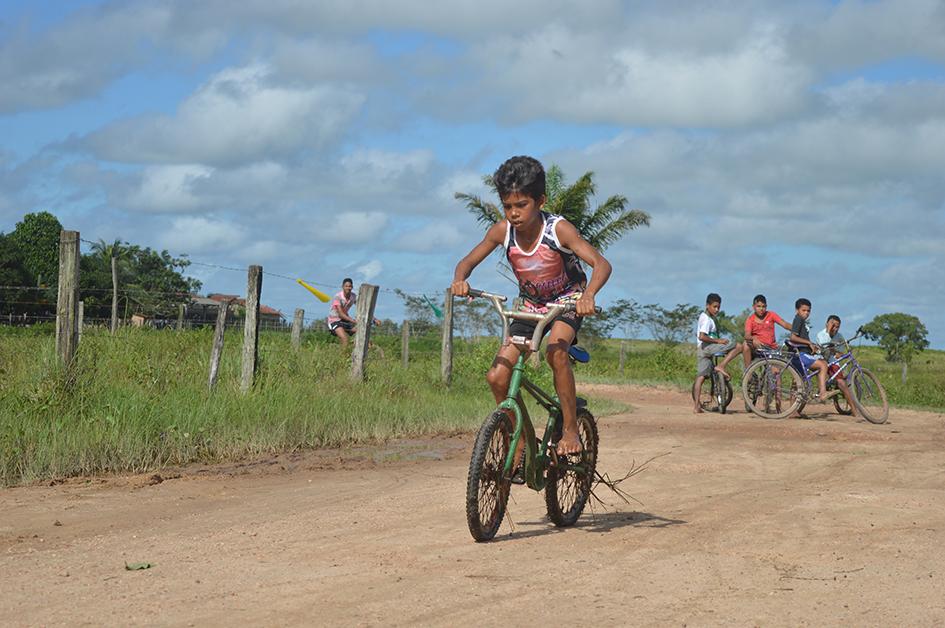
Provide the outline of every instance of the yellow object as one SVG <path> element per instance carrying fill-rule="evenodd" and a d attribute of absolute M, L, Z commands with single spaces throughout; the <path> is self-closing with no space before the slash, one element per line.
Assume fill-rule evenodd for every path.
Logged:
<path fill-rule="evenodd" d="M 297 279 L 297 282 L 304 287 L 309 291 L 322 302 L 328 302 L 331 298 L 326 294 L 312 286 L 307 283 L 301 279 Z"/>

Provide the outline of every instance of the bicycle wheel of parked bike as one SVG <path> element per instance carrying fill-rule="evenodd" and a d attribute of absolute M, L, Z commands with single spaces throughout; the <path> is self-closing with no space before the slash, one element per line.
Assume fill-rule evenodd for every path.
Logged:
<path fill-rule="evenodd" d="M 701 388 L 699 398 L 700 405 L 704 411 L 725 413 L 733 397 L 733 389 L 730 381 L 717 372 L 714 371 L 704 379 Z"/>
<path fill-rule="evenodd" d="M 743 377 L 743 396 L 751 411 L 764 418 L 774 419 L 785 418 L 793 414 L 802 405 L 804 385 L 802 378 L 787 362 L 772 360 L 757 359 L 750 364 Z"/>
<path fill-rule="evenodd" d="M 835 408 L 839 414 L 848 416 L 852 414 L 852 408 L 847 400 L 846 396 L 842 394 L 835 395 L 832 399 Z"/>
<path fill-rule="evenodd" d="M 598 435 L 596 422 L 592 414 L 585 408 L 579 408 L 577 417 L 579 434 L 584 449 L 578 461 L 578 456 L 569 456 L 567 463 L 562 457 L 558 465 L 548 469 L 545 493 L 546 505 L 549 518 L 556 526 L 563 527 L 573 525 L 581 515 L 589 497 L 595 474 L 598 449 Z"/>
<path fill-rule="evenodd" d="M 487 541 L 493 538 L 500 527 L 506 508 L 510 487 L 510 480 L 503 477 L 503 468 L 509 451 L 513 428 L 512 421 L 504 411 L 495 411 L 482 425 L 477 435 L 469 468 L 466 495 L 466 511 L 469 530 L 476 541 Z"/>
<path fill-rule="evenodd" d="M 886 392 L 875 375 L 866 369 L 859 369 L 851 374 L 850 387 L 854 403 L 862 416 L 872 423 L 881 424 L 887 422 L 889 406 Z"/>

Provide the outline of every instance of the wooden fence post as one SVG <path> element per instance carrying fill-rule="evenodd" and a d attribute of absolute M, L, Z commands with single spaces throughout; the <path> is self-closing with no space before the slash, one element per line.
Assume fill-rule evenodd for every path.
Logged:
<path fill-rule="evenodd" d="M 453 297 L 451 288 L 447 288 L 445 292 L 445 299 L 443 311 L 444 318 L 443 323 L 441 358 L 441 377 L 444 384 L 448 386 L 451 384 L 452 368 L 453 338 Z"/>
<path fill-rule="evenodd" d="M 360 286 L 357 298 L 357 306 L 355 344 L 352 354 L 352 368 L 351 375 L 352 379 L 359 382 L 364 380 L 368 349 L 370 345 L 370 338 L 378 292 L 378 286 L 364 283 Z"/>
<path fill-rule="evenodd" d="M 258 364 L 259 311 L 262 282 L 262 267 L 258 265 L 251 265 L 248 269 L 248 275 L 247 294 L 245 302 L 244 337 L 242 355 L 241 390 L 244 394 L 252 388 Z"/>
<path fill-rule="evenodd" d="M 622 339 L 620 344 L 619 363 L 619 371 L 622 376 L 624 374 L 626 353 L 625 341 L 626 340 Z"/>
<path fill-rule="evenodd" d="M 113 255 L 111 258 L 111 267 L 113 288 L 110 330 L 110 332 L 113 336 L 116 332 L 118 327 L 118 277 L 117 258 Z"/>
<path fill-rule="evenodd" d="M 210 360 L 208 385 L 211 392 L 215 385 L 218 373 L 224 342 L 224 335 L 227 317 L 230 301 L 224 301 L 219 304 Z"/>
<path fill-rule="evenodd" d="M 179 305 L 177 325 L 177 330 L 182 330 L 183 326 L 185 311 L 185 304 L 181 303 Z"/>
<path fill-rule="evenodd" d="M 84 301 L 80 300 L 78 303 L 77 330 L 78 343 L 81 343 L 83 333 L 84 323 Z"/>
<path fill-rule="evenodd" d="M 405 370 L 408 366 L 409 360 L 409 349 L 410 327 L 409 320 L 405 319 L 402 324 L 402 365 Z"/>
<path fill-rule="evenodd" d="M 62 230 L 60 236 L 59 259 L 59 274 L 56 321 L 56 350 L 63 364 L 67 367 L 71 366 L 78 343 L 79 274 L 80 266 L 79 232 Z"/>
<path fill-rule="evenodd" d="M 296 349 L 300 348 L 301 342 L 301 338 L 304 316 L 304 309 L 300 308 L 296 308 L 294 313 L 294 317 L 291 330 L 291 346 Z"/>

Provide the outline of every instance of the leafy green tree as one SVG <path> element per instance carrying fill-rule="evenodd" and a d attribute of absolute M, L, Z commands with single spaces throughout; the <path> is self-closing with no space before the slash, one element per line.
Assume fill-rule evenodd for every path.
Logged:
<path fill-rule="evenodd" d="M 22 314 L 33 307 L 26 304 L 37 299 L 29 298 L 31 291 L 19 289 L 20 286 L 29 286 L 31 283 L 29 275 L 23 266 L 22 260 L 16 247 L 9 236 L 0 233 L 0 314 Z"/>
<path fill-rule="evenodd" d="M 29 274 L 32 285 L 55 285 L 58 280 L 59 248 L 60 235 L 63 228 L 57 217 L 46 211 L 26 214 L 9 235 L 10 241 L 18 251 L 24 269 Z"/>
<path fill-rule="evenodd" d="M 684 304 L 677 304 L 672 310 L 668 310 L 656 304 L 648 304 L 642 308 L 642 312 L 644 324 L 650 331 L 655 339 L 664 345 L 673 345 L 685 341 L 687 337 L 694 332 L 701 308 L 697 306 Z"/>
<path fill-rule="evenodd" d="M 407 319 L 410 323 L 411 330 L 411 334 L 423 335 L 433 330 L 439 326 L 439 322 L 433 310 L 423 297 L 408 294 L 399 289 L 393 290 L 404 303 Z"/>
<path fill-rule="evenodd" d="M 627 232 L 641 226 L 649 226 L 650 216 L 641 210 L 627 209 L 628 199 L 621 195 L 611 196 L 595 208 L 591 207 L 591 198 L 595 195 L 596 187 L 593 181 L 594 172 L 587 172 L 572 185 L 565 185 L 563 173 L 557 165 L 551 165 L 546 174 L 546 211 L 564 216 L 592 246 L 602 251 L 618 240 Z M 464 202 L 469 210 L 482 225 L 489 227 L 504 219 L 504 213 L 500 207 L 475 195 L 457 192 L 455 198 Z M 496 186 L 491 175 L 487 175 L 483 177 L 484 183 L 497 194 Z"/>
<path fill-rule="evenodd" d="M 902 382 L 905 383 L 907 376 L 907 369 L 914 356 L 929 346 L 927 338 L 927 330 L 923 323 L 915 316 L 903 313 L 890 313 L 876 316 L 873 320 L 862 327 L 865 337 L 875 341 L 886 351 L 886 360 L 901 363 L 902 367 Z"/>

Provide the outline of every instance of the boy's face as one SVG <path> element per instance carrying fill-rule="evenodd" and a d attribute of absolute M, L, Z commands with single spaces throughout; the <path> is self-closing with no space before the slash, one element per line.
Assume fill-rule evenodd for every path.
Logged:
<path fill-rule="evenodd" d="M 833 336 L 837 334 L 840 328 L 840 322 L 834 319 L 830 319 L 826 324 L 826 329 L 829 335 Z"/>
<path fill-rule="evenodd" d="M 762 302 L 755 302 L 753 305 L 754 313 L 758 318 L 762 318 L 765 316 L 767 307 L 766 303 Z"/>
<path fill-rule="evenodd" d="M 345 296 L 346 297 L 351 296 L 350 295 L 353 290 L 353 286 L 352 282 L 344 282 L 342 286 L 343 292 Z"/>
<path fill-rule="evenodd" d="M 514 228 L 520 228 L 531 223 L 537 219 L 540 211 L 545 201 L 545 197 L 543 194 L 538 200 L 515 191 L 500 199 L 506 218 Z"/>
<path fill-rule="evenodd" d="M 799 316 L 805 320 L 809 319 L 811 308 L 807 305 L 802 305 L 795 311 Z"/>
<path fill-rule="evenodd" d="M 721 304 L 720 302 L 714 302 L 706 305 L 706 310 L 709 315 L 713 317 L 717 315 L 720 310 Z"/>

